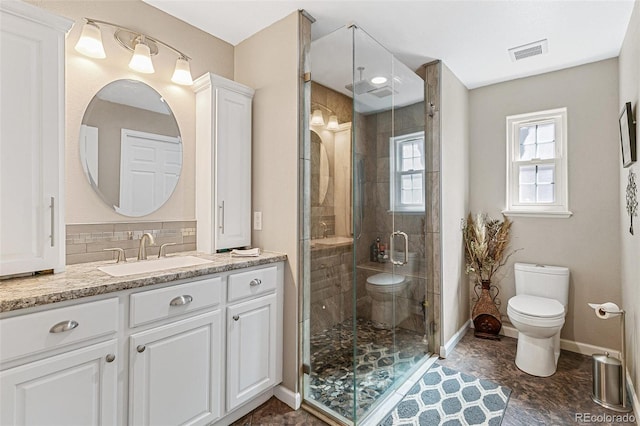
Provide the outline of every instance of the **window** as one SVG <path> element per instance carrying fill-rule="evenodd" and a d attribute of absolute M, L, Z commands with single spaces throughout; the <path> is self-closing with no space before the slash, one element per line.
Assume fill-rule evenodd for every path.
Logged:
<path fill-rule="evenodd" d="M 507 187 L 505 215 L 568 217 L 572 214 L 568 208 L 567 155 L 567 108 L 557 109 L 507 117 Z"/>
<path fill-rule="evenodd" d="M 398 212 L 425 212 L 425 165 L 424 142 L 424 131 L 390 138 L 390 200 L 391 210 Z"/>

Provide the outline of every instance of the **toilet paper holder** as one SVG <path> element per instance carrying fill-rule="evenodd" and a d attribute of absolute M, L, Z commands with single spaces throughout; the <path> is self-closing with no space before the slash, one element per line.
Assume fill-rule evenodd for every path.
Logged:
<path fill-rule="evenodd" d="M 615 303 L 608 302 L 601 304 L 588 304 L 595 312 L 597 317 L 601 319 L 607 319 L 618 316 L 620 317 L 621 345 L 620 358 L 621 370 L 621 383 L 622 393 L 621 398 L 622 404 L 613 404 L 602 401 L 592 395 L 593 400 L 600 405 L 618 412 L 628 412 L 632 411 L 632 407 L 627 403 L 626 374 L 626 345 L 625 338 L 626 334 L 625 325 L 625 311 L 619 308 Z M 596 380 L 595 376 L 592 380 Z"/>

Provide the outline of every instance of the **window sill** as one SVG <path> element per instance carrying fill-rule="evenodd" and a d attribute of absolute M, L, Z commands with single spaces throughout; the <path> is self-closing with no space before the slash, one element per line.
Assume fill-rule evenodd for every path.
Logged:
<path fill-rule="evenodd" d="M 503 210 L 501 213 L 508 217 L 526 217 L 549 218 L 568 218 L 574 214 L 570 211 L 530 211 L 508 210 Z"/>

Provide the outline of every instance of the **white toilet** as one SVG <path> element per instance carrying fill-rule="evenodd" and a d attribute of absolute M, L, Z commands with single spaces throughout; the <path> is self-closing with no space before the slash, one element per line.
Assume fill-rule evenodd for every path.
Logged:
<path fill-rule="evenodd" d="M 518 341 L 516 358 L 515 362 L 518 368 L 531 375 L 543 377 L 551 376 L 555 373 L 560 352 L 560 332 L 565 321 L 566 307 L 568 303 L 569 279 L 569 269 L 564 267 L 516 263 L 514 266 L 516 295 L 509 300 L 507 310 L 508 316 L 512 324 L 518 331 Z"/>
<path fill-rule="evenodd" d="M 397 274 L 381 273 L 368 277 L 366 281 L 366 290 L 372 300 L 371 307 L 371 319 L 375 326 L 379 328 L 390 329 L 399 324 L 407 318 L 409 313 L 408 304 L 408 300 L 403 293 L 410 281 L 405 276 Z"/>

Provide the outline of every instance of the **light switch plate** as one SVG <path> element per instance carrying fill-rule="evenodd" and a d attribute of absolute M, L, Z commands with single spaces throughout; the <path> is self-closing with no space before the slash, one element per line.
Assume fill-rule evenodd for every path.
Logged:
<path fill-rule="evenodd" d="M 253 221 L 253 229 L 256 230 L 262 230 L 262 212 L 258 211 L 256 211 L 254 212 Z"/>

